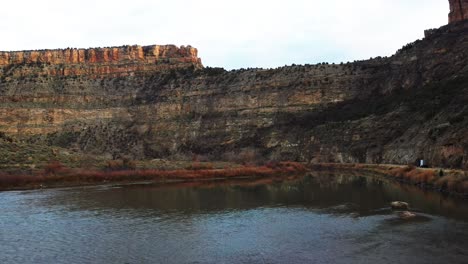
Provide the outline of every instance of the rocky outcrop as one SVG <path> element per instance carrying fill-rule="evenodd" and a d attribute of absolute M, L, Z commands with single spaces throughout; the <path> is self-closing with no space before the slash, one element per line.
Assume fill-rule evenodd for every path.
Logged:
<path fill-rule="evenodd" d="M 454 23 L 468 19 L 468 0 L 449 0 L 450 8 L 449 19 L 449 23 Z"/>
<path fill-rule="evenodd" d="M 177 47 L 173 45 L 136 46 L 127 46 L 107 48 L 77 49 L 48 50 L 32 51 L 0 52 L 0 67 L 6 68 L 10 70 L 16 68 L 12 74 L 16 76 L 25 76 L 29 75 L 50 76 L 108 75 L 111 74 L 115 77 L 151 71 L 152 72 L 163 69 L 185 68 L 189 66 L 202 67 L 201 61 L 198 57 L 197 49 L 189 46 Z M 21 66 L 29 66 L 22 69 L 17 68 Z M 33 68 L 30 66 L 38 66 Z"/>

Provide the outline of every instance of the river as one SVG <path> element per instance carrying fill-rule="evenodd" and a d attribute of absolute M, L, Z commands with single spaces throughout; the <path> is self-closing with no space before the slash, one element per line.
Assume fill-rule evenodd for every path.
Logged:
<path fill-rule="evenodd" d="M 282 180 L 270 180 L 164 184 L 144 184 L 121 186 L 105 186 L 5 192 L 0 193 L 0 263 L 412 263 L 468 263 L 468 201 L 389 182 L 383 179 L 326 174 Z M 396 200 L 409 202 L 418 216 L 410 221 L 400 219 L 389 207 L 389 203 Z"/>

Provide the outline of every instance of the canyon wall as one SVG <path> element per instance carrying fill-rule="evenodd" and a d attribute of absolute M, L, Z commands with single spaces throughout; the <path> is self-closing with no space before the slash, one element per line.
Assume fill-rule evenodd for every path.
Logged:
<path fill-rule="evenodd" d="M 164 69 L 184 68 L 188 66 L 202 67 L 201 61 L 198 57 L 197 49 L 189 46 L 178 47 L 173 45 L 162 45 L 142 46 L 135 45 L 133 46 L 127 46 L 107 48 L 77 49 L 47 50 L 6 52 L 0 52 L 0 67 L 7 69 L 16 68 L 13 77 L 21 77 L 30 75 L 47 76 L 74 76 L 85 75 L 89 77 L 96 77 L 102 75 L 118 77 L 147 72 L 152 72 Z M 22 70 L 17 68 L 25 65 Z"/>
<path fill-rule="evenodd" d="M 194 48 L 148 48 L 114 48 L 83 52 L 71 50 L 32 52 L 1 53 L 0 69 L 0 141 L 17 142 L 31 146 L 46 145 L 85 155 L 99 155 L 109 159 L 123 156 L 138 159 L 190 159 L 194 156 L 219 160 L 230 160 L 242 157 L 261 160 L 293 160 L 315 162 L 346 162 L 410 164 L 421 158 L 429 161 L 433 165 L 451 167 L 468 167 L 468 22 L 460 22 L 431 31 L 426 38 L 407 45 L 391 57 L 339 64 L 296 65 L 274 69 L 245 69 L 232 71 L 216 68 L 203 68 Z M 101 71 L 103 66 L 110 71 Z"/>

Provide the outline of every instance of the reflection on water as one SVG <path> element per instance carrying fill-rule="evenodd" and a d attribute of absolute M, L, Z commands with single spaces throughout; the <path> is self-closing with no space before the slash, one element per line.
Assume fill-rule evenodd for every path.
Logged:
<path fill-rule="evenodd" d="M 0 193 L 0 263 L 247 263 L 393 263 L 397 262 L 432 263 L 465 263 L 468 250 L 468 205 L 467 201 L 445 197 L 433 192 L 425 192 L 410 186 L 404 186 L 378 179 L 340 175 L 320 174 L 285 180 L 270 180 L 159 185 L 108 186 L 35 191 Z M 400 220 L 389 207 L 389 203 L 395 200 L 408 201 L 418 216 L 410 221 Z"/>

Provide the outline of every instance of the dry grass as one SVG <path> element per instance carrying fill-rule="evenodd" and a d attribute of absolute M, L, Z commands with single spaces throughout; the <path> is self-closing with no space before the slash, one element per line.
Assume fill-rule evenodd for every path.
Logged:
<path fill-rule="evenodd" d="M 400 179 L 413 183 L 418 184 L 424 184 L 431 185 L 439 189 L 444 191 L 457 193 L 464 194 L 468 194 L 468 174 L 458 171 L 449 171 L 445 173 L 444 172 L 445 176 L 439 177 L 439 174 L 437 170 L 427 169 L 418 169 L 414 167 L 408 166 L 409 167 L 397 168 L 391 169 L 389 174 Z"/>
<path fill-rule="evenodd" d="M 322 171 L 333 172 L 343 170 L 353 172 L 360 172 L 377 173 L 381 175 L 385 175 L 397 180 L 430 188 L 434 188 L 446 192 L 468 195 L 468 172 L 459 170 L 426 169 L 417 168 L 414 166 L 379 165 L 374 164 L 313 164 L 309 166 L 312 171 Z"/>
<path fill-rule="evenodd" d="M 382 172 L 387 175 L 389 175 L 403 181 L 415 184 L 420 184 L 428 186 L 432 186 L 442 191 L 447 192 L 468 195 L 468 177 L 467 173 L 462 171 L 450 170 L 443 171 L 439 170 L 431 169 L 420 169 L 413 166 L 408 166 L 404 167 L 397 167 L 386 169 L 388 170 L 377 169 L 377 171 Z"/>
<path fill-rule="evenodd" d="M 434 185 L 442 190 L 459 193 L 466 194 L 468 194 L 468 176 L 464 175 L 456 174 L 452 175 L 449 175 L 441 178 L 436 181 Z"/>
<path fill-rule="evenodd" d="M 43 186 L 61 186 L 87 184 L 107 182 L 154 181 L 179 180 L 193 181 L 202 179 L 229 178 L 241 177 L 245 176 L 250 177 L 268 177 L 305 172 L 306 170 L 302 164 L 291 162 L 279 162 L 274 167 L 264 166 L 247 166 L 234 168 L 218 169 L 201 168 L 197 167 L 190 169 L 168 170 L 126 170 L 112 171 L 88 170 L 82 169 L 76 170 L 67 169 L 58 164 L 52 164 L 46 168 L 43 172 L 33 174 L 25 175 L 4 174 L 0 176 L 0 189 L 25 188 L 35 188 Z"/>
<path fill-rule="evenodd" d="M 414 166 L 408 166 L 404 167 L 399 167 L 390 169 L 388 173 L 389 174 L 395 177 L 412 183 L 421 184 L 433 184 L 436 179 L 436 171 L 428 169 L 418 169 Z"/>

